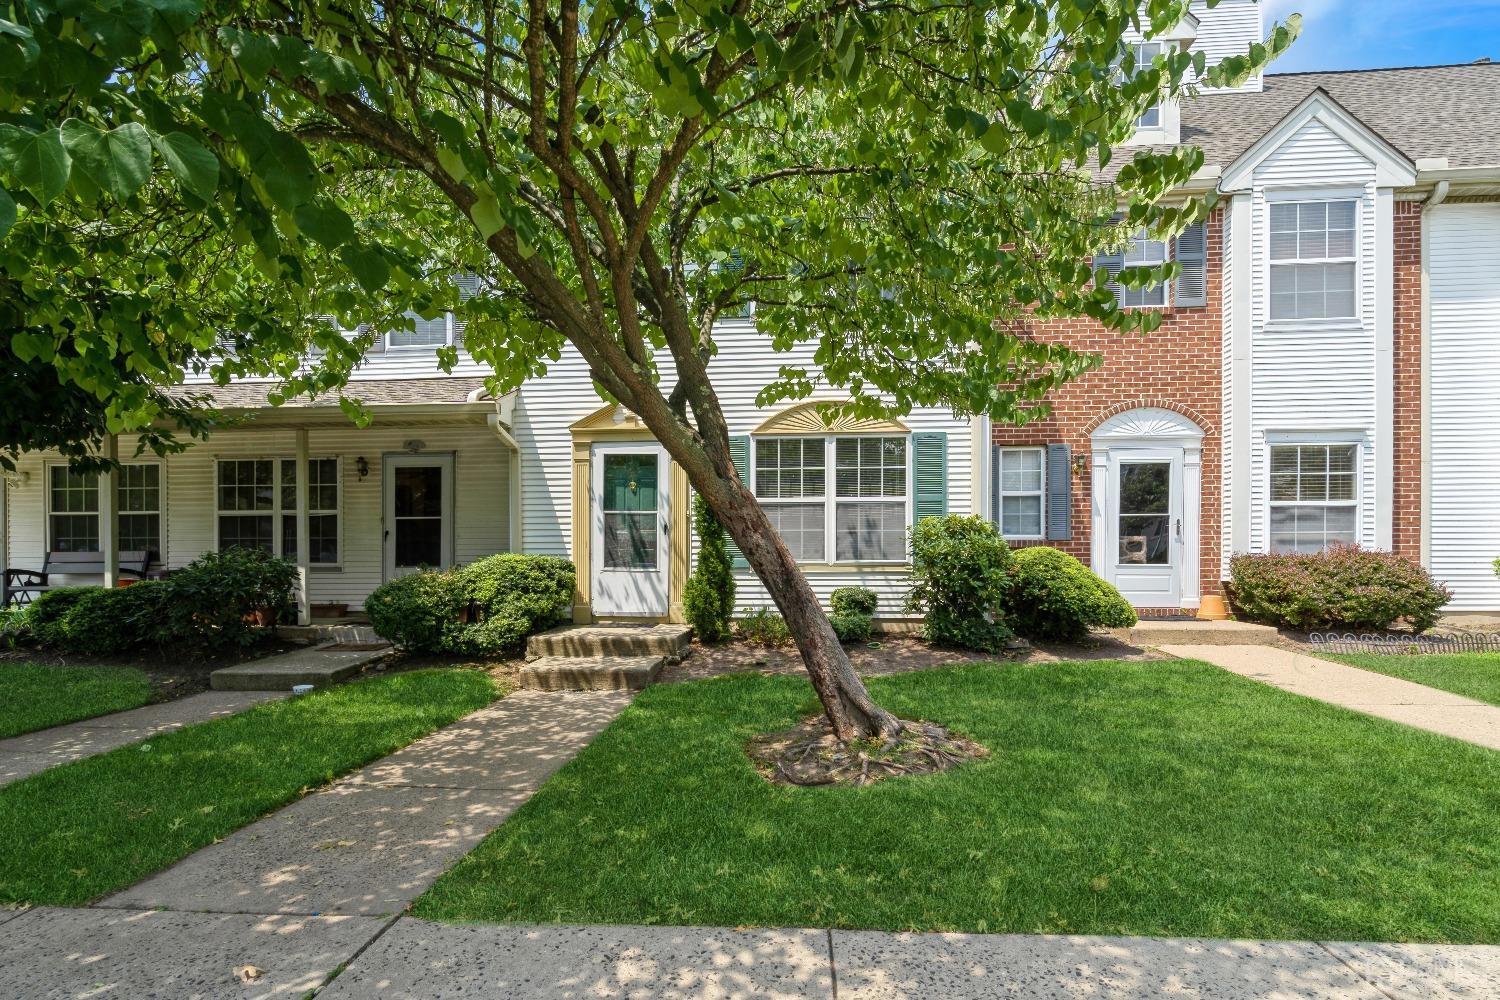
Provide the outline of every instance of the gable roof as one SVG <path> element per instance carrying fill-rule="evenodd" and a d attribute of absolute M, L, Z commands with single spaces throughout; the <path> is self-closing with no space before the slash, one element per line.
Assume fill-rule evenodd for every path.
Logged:
<path fill-rule="evenodd" d="M 1457 65 L 1317 73 L 1266 74 L 1262 92 L 1204 94 L 1182 105 L 1181 142 L 1202 147 L 1205 164 L 1228 166 L 1318 90 L 1324 91 L 1343 108 L 1413 162 L 1423 158 L 1446 157 L 1451 168 L 1500 165 L 1500 62 Z"/>

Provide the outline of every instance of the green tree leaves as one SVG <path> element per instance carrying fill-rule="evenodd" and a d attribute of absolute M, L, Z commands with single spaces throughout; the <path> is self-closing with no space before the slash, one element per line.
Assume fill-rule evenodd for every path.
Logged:
<path fill-rule="evenodd" d="M 63 143 L 61 130 L 52 128 L 31 132 L 14 125 L 0 124 L 0 169 L 8 173 L 44 207 L 63 191 L 67 183 L 72 159 Z"/>
<path fill-rule="evenodd" d="M 68 119 L 61 127 L 62 142 L 71 157 L 73 167 L 95 185 L 119 201 L 124 201 L 141 188 L 150 174 L 152 158 L 152 143 L 146 128 L 137 122 L 130 122 L 111 130 L 102 130 L 77 119 Z"/>
<path fill-rule="evenodd" d="M 162 157 L 172 174 L 185 189 L 206 202 L 213 199 L 218 182 L 219 164 L 217 157 L 197 140 L 184 132 L 176 131 L 152 138 L 153 144 Z"/>

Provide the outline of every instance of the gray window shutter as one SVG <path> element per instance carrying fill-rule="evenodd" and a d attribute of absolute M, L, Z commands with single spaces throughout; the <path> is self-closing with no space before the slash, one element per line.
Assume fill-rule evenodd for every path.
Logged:
<path fill-rule="evenodd" d="M 467 273 L 457 274 L 454 279 L 459 289 L 461 302 L 465 302 L 477 295 L 479 291 L 479 279 L 478 275 Z M 462 347 L 466 322 L 456 315 L 454 319 L 453 340 L 454 347 Z"/>
<path fill-rule="evenodd" d="M 911 444 L 913 455 L 913 519 L 915 524 L 929 517 L 941 516 L 947 513 L 947 434 L 940 432 L 912 433 Z"/>
<path fill-rule="evenodd" d="M 1051 540 L 1071 540 L 1071 447 L 1066 444 L 1049 444 L 1046 448 L 1046 539 Z"/>
<path fill-rule="evenodd" d="M 1207 246 L 1206 223 L 1201 222 L 1191 225 L 1176 238 L 1174 255 L 1181 269 L 1175 285 L 1174 305 L 1180 307 L 1200 307 L 1206 305 L 1207 293 Z"/>
<path fill-rule="evenodd" d="M 1096 271 L 1102 268 L 1109 274 L 1109 280 L 1105 286 L 1112 291 L 1118 302 L 1121 298 L 1122 287 L 1114 280 L 1124 268 L 1124 251 L 1113 253 L 1102 253 L 1095 256 L 1093 266 Z"/>
<path fill-rule="evenodd" d="M 730 456 L 737 473 L 746 486 L 750 486 L 749 467 L 750 440 L 748 435 L 731 435 L 728 440 Z M 749 569 L 749 564 L 732 538 L 726 534 L 726 545 L 733 569 Z"/>
<path fill-rule="evenodd" d="M 366 354 L 372 354 L 383 353 L 386 348 L 386 338 L 384 334 L 377 333 L 371 345 L 367 350 Z M 369 333 L 373 327 L 369 324 L 361 324 L 356 331 L 357 335 L 363 336 Z"/>
<path fill-rule="evenodd" d="M 1002 445 L 991 445 L 991 466 L 990 485 L 991 489 L 990 518 L 998 528 L 1001 518 L 1002 450 Z"/>

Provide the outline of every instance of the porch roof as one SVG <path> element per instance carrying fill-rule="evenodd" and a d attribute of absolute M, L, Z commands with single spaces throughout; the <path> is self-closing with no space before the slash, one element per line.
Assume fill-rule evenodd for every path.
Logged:
<path fill-rule="evenodd" d="M 484 378 L 476 376 L 441 376 L 429 378 L 366 380 L 354 380 L 344 387 L 343 395 L 360 400 L 367 406 L 457 406 L 474 405 L 472 397 L 484 391 Z M 186 385 L 181 388 L 179 395 L 206 397 L 213 406 L 223 409 L 241 410 L 264 409 L 268 410 L 338 408 L 338 394 L 290 398 L 276 407 L 269 402 L 269 393 L 280 385 L 276 380 L 240 381 L 221 386 L 212 384 Z"/>

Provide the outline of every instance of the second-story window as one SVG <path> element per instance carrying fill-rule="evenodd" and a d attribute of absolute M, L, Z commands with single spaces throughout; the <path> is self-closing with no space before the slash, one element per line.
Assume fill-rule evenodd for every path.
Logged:
<path fill-rule="evenodd" d="M 1277 202 L 1270 205 L 1270 291 L 1269 314 L 1271 320 L 1342 319 L 1356 318 L 1356 201 Z"/>
<path fill-rule="evenodd" d="M 1135 59 L 1136 72 L 1138 73 L 1146 67 L 1150 66 L 1154 59 L 1165 50 L 1162 42 L 1143 42 L 1130 45 Z M 1137 129 L 1158 129 L 1163 127 L 1161 101 L 1159 100 L 1141 115 L 1137 121 Z"/>
<path fill-rule="evenodd" d="M 389 332 L 387 336 L 388 347 L 395 349 L 409 347 L 441 347 L 449 344 L 451 315 L 445 313 L 427 321 L 414 312 L 409 312 L 406 317 L 414 323 L 411 330 L 401 329 Z"/>

